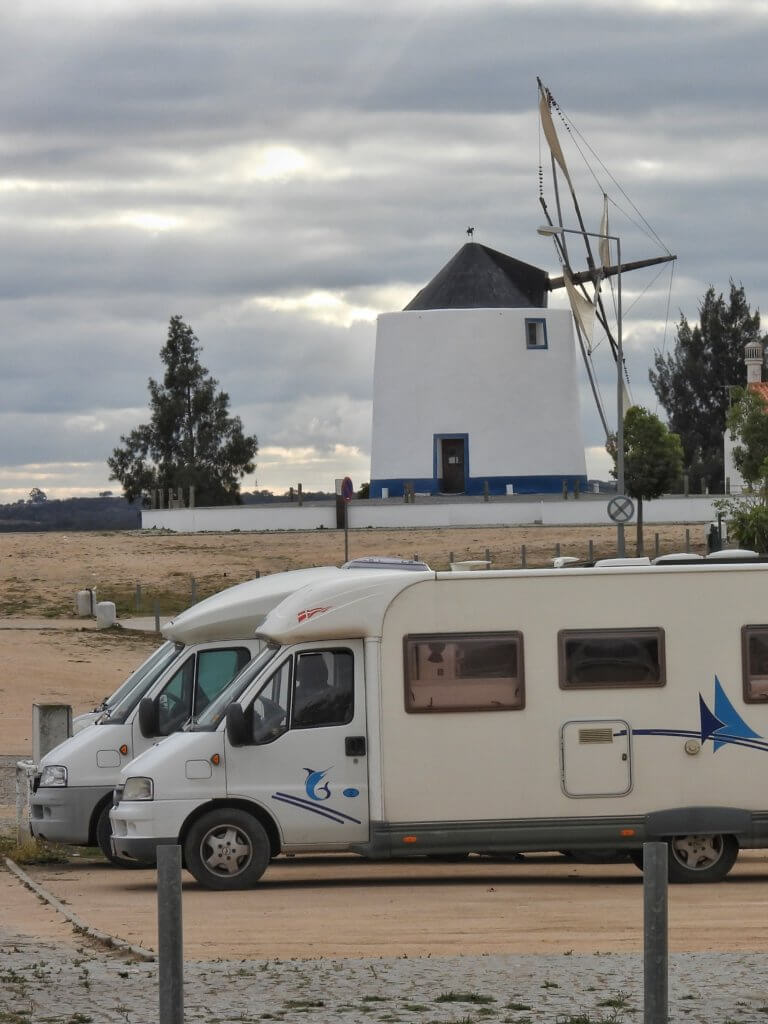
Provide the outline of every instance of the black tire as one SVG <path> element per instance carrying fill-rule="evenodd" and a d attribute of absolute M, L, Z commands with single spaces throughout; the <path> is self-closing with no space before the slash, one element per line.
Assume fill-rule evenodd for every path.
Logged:
<path fill-rule="evenodd" d="M 186 866 L 200 884 L 207 888 L 223 891 L 244 889 L 254 886 L 262 876 L 271 858 L 271 846 L 264 828 L 251 814 L 236 808 L 219 808 L 204 815 L 193 824 L 185 840 L 184 849 Z"/>
<path fill-rule="evenodd" d="M 135 869 L 152 868 L 154 864 L 132 860 L 114 854 L 111 848 L 111 824 L 109 816 L 112 804 L 108 801 L 102 808 L 97 819 L 96 832 L 97 844 L 105 857 L 111 864 L 120 868 Z"/>
<path fill-rule="evenodd" d="M 668 873 L 669 881 L 673 883 L 708 883 L 721 881 L 728 874 L 736 860 L 739 848 L 736 839 L 729 835 L 717 834 L 713 835 L 693 835 L 677 836 L 669 838 Z"/>

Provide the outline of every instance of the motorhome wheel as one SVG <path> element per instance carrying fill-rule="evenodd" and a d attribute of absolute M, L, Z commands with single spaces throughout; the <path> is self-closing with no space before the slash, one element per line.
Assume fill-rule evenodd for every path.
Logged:
<path fill-rule="evenodd" d="M 738 843 L 732 836 L 717 834 L 713 835 L 689 835 L 672 837 L 669 841 L 669 882 L 714 882 L 722 880 L 731 869 L 738 855 Z"/>
<path fill-rule="evenodd" d="M 185 860 L 188 868 L 200 884 L 208 888 L 219 890 L 243 889 L 254 885 L 262 875 L 270 860 L 270 843 L 265 831 L 259 822 L 250 814 L 237 808 L 220 808 L 203 815 L 190 829 L 184 845 Z"/>
<path fill-rule="evenodd" d="M 111 801 L 107 801 L 103 806 L 99 814 L 96 827 L 96 837 L 99 848 L 109 862 L 118 867 L 132 869 L 142 869 L 154 867 L 153 863 L 142 862 L 122 857 L 113 853 L 111 846 L 111 824 L 109 815 L 112 806 Z"/>

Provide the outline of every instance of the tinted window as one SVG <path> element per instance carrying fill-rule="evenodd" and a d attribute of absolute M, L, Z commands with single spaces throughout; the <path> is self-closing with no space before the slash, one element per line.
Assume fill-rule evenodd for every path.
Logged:
<path fill-rule="evenodd" d="M 522 660 L 522 638 L 519 633 L 491 634 L 453 634 L 405 637 L 405 708 L 409 712 L 476 710 L 515 710 L 524 706 L 524 686 Z"/>
<path fill-rule="evenodd" d="M 341 725 L 349 723 L 352 719 L 354 708 L 354 657 L 350 650 L 324 650 L 317 652 L 308 652 L 297 655 L 296 662 L 292 722 L 294 728 Z"/>
<path fill-rule="evenodd" d="M 761 703 L 768 700 L 768 626 L 753 625 L 742 628 L 742 649 L 743 683 L 744 701 L 752 703 Z"/>
<path fill-rule="evenodd" d="M 563 630 L 558 634 L 559 650 L 559 680 L 561 688 L 593 688 L 661 686 L 665 684 L 664 651 L 664 632 L 660 629 Z"/>

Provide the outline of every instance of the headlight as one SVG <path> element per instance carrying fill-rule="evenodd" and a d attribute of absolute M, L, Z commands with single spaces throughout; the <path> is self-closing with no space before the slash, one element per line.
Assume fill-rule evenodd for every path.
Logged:
<path fill-rule="evenodd" d="M 126 780 L 122 795 L 122 801 L 153 800 L 153 782 L 151 778 L 145 777 L 131 777 Z"/>
<path fill-rule="evenodd" d="M 67 786 L 67 767 L 59 765 L 49 765 L 43 767 L 40 778 L 39 788 L 54 787 L 63 787 Z"/>

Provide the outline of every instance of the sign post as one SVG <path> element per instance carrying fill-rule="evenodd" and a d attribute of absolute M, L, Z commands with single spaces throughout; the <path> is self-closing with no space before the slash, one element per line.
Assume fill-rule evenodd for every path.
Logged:
<path fill-rule="evenodd" d="M 341 486 L 341 496 L 344 507 L 344 561 L 349 561 L 348 546 L 348 507 L 354 493 L 354 489 L 352 481 L 349 476 L 345 476 L 342 481 Z"/>

